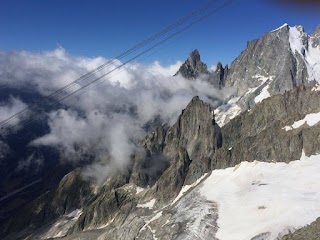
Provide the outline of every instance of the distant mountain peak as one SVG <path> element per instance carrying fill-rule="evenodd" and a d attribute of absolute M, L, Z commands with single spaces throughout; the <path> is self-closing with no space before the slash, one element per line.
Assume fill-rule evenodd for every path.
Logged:
<path fill-rule="evenodd" d="M 189 55 L 187 59 L 180 68 L 178 72 L 175 75 L 175 76 L 179 74 L 185 78 L 190 79 L 194 79 L 198 77 L 202 74 L 209 74 L 209 72 L 207 68 L 207 65 L 202 62 L 201 59 L 199 51 L 196 49 L 195 48 Z"/>
<path fill-rule="evenodd" d="M 320 37 L 320 25 L 317 26 L 317 27 L 311 34 L 312 37 Z"/>
<path fill-rule="evenodd" d="M 273 32 L 275 32 L 283 29 L 286 28 L 288 29 L 289 27 L 290 26 L 286 23 L 284 24 L 278 28 L 272 31 Z"/>

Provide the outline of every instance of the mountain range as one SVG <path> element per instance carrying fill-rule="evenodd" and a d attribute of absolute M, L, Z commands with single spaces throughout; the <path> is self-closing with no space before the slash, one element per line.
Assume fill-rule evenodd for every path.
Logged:
<path fill-rule="evenodd" d="M 217 104 L 213 105 L 195 95 L 173 124 L 155 118 L 142 141 L 135 142 L 136 147 L 131 155 L 129 164 L 111 174 L 98 185 L 93 179 L 83 178 L 82 169 L 93 162 L 89 155 L 81 164 L 59 165 L 57 153 L 51 149 L 37 149 L 39 157 L 51 159 L 42 172 L 26 177 L 27 173 L 18 176 L 3 173 L 2 186 L 17 178 L 14 189 L 31 182 L 30 191 L 22 196 L 11 195 L 2 187 L 0 229 L 0 239 L 185 239 L 256 240 L 279 239 L 319 239 L 320 196 L 318 187 L 320 163 L 320 26 L 308 35 L 301 26 L 291 27 L 287 23 L 278 29 L 265 33 L 261 38 L 248 42 L 245 50 L 228 66 L 218 63 L 215 71 L 210 71 L 202 61 L 198 50 L 193 51 L 175 74 L 175 78 L 182 77 L 191 82 L 200 81 L 208 83 L 216 89 L 227 93 L 223 98 L 216 96 L 216 92 L 206 93 L 207 97 Z M 48 131 L 49 127 L 41 117 L 35 125 L 25 127 L 11 135 L 2 138 L 0 143 L 14 149 L 21 149 L 12 156 L 0 153 L 4 167 L 9 168 L 14 160 L 30 151 L 27 142 L 32 137 L 25 134 L 36 129 L 41 135 Z M 26 141 L 14 142 L 22 136 L 26 137 Z"/>

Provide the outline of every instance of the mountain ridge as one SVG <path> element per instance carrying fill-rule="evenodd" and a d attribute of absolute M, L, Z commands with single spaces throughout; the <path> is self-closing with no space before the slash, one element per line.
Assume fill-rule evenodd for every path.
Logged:
<path fill-rule="evenodd" d="M 261 38 L 249 42 L 247 47 L 229 67 L 218 63 L 216 70 L 210 73 L 202 61 L 198 49 L 192 52 L 176 74 L 193 81 L 207 81 L 218 89 L 236 88 L 236 92 L 215 109 L 195 95 L 172 126 L 161 125 L 147 135 L 137 146 L 128 166 L 105 179 L 101 186 L 81 178 L 80 169 L 75 169 L 63 177 L 56 189 L 42 195 L 26 206 L 28 210 L 17 213 L 1 226 L 0 236 L 9 239 L 28 236 L 34 239 L 50 238 L 75 239 L 144 239 L 216 239 L 219 232 L 219 220 L 222 216 L 217 202 L 200 194 L 202 185 L 212 174 L 219 174 L 220 170 L 232 167 L 238 169 L 243 161 L 250 162 L 258 161 L 266 163 L 289 162 L 320 154 L 320 119 L 313 119 L 312 123 L 303 120 L 320 112 L 319 102 L 320 98 L 317 76 L 317 64 L 311 69 L 308 61 L 319 48 L 317 34 L 306 35 L 301 27 L 291 27 L 285 25 L 273 31 L 265 34 Z M 258 232 L 252 239 L 267 239 L 269 232 Z M 268 211 L 269 206 L 259 205 L 254 211 Z M 309 76 L 312 69 L 314 80 Z M 43 223 L 49 223 L 44 228 Z M 252 187 L 259 184 L 254 182 Z"/>

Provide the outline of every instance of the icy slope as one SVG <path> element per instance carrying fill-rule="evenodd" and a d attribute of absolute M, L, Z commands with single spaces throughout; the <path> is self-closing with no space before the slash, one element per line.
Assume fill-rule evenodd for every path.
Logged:
<path fill-rule="evenodd" d="M 244 162 L 234 168 L 230 168 L 223 170 L 215 170 L 199 187 L 200 194 L 210 201 L 217 203 L 219 216 L 217 222 L 219 228 L 216 237 L 222 240 L 246 240 L 251 239 L 259 235 L 265 239 L 274 239 L 284 234 L 290 229 L 296 229 L 315 221 L 320 214 L 320 175 L 318 174 L 320 170 L 320 155 L 306 157 L 303 152 L 300 160 L 291 162 L 288 164 L 282 163 Z"/>
<path fill-rule="evenodd" d="M 289 38 L 291 50 L 294 55 L 299 54 L 305 62 L 307 69 L 309 77 L 309 81 L 314 81 L 320 82 L 320 42 L 319 37 L 312 36 L 308 36 L 303 30 L 303 26 L 296 26 L 294 27 L 290 27 L 289 34 Z"/>

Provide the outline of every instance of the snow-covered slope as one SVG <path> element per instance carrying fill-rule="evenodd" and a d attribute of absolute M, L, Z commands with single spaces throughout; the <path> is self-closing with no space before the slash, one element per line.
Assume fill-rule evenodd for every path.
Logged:
<path fill-rule="evenodd" d="M 291 50 L 294 55 L 299 54 L 303 60 L 307 68 L 309 79 L 307 80 L 311 81 L 316 80 L 314 81 L 320 82 L 320 50 L 319 37 L 312 36 L 308 36 L 304 31 L 302 26 L 296 26 L 294 27 L 290 27 L 289 34 L 289 38 Z"/>
<path fill-rule="evenodd" d="M 301 26 L 290 27 L 287 23 L 272 31 L 267 33 L 259 39 L 251 41 L 247 47 L 241 54 L 232 64 L 226 75 L 224 80 L 227 87 L 233 87 L 237 92 L 230 101 L 228 101 L 216 110 L 216 116 L 218 124 L 222 126 L 242 112 L 254 106 L 269 97 L 289 91 L 298 86 L 313 86 L 320 81 L 320 37 L 315 34 L 308 35 Z"/>
<path fill-rule="evenodd" d="M 194 192 L 198 192 L 204 198 L 203 201 L 211 202 L 213 207 L 216 203 L 218 211 L 218 218 L 217 222 L 218 230 L 215 237 L 222 240 L 249 240 L 260 235 L 259 239 L 272 240 L 287 233 L 290 230 L 296 229 L 315 221 L 320 214 L 320 176 L 318 173 L 320 170 L 320 155 L 306 157 L 303 152 L 300 160 L 290 162 L 289 164 L 283 163 L 243 162 L 239 165 L 235 167 L 222 170 L 214 170 L 211 175 L 189 194 L 194 196 Z M 189 234 L 196 236 L 204 236 L 200 239 L 207 239 L 205 232 L 200 232 L 208 229 L 200 226 L 196 228 L 189 228 L 195 231 Z M 189 200 L 188 205 L 189 206 L 198 204 L 186 195 L 185 198 Z M 177 210 L 185 211 L 178 204 Z M 201 224 L 207 224 L 204 220 Z M 183 200 L 181 204 L 186 205 Z"/>

